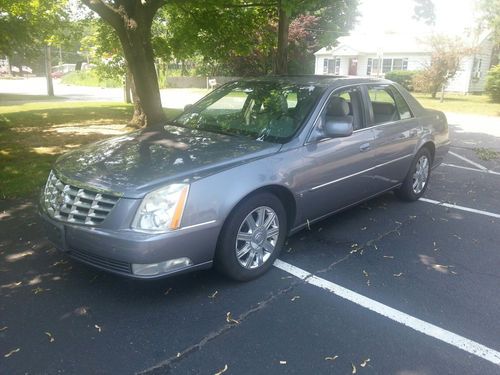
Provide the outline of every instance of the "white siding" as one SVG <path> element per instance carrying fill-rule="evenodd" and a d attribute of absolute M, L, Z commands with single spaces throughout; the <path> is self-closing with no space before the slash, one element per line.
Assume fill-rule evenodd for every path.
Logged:
<path fill-rule="evenodd" d="M 472 77 L 472 70 L 471 73 L 471 79 L 469 87 L 469 92 L 483 92 L 485 87 L 487 74 L 489 70 L 491 62 L 492 51 L 494 46 L 492 38 L 486 38 L 480 46 L 478 51 L 475 55 L 476 59 L 481 59 L 481 68 L 479 74 L 479 78 Z"/>
<path fill-rule="evenodd" d="M 463 58 L 460 64 L 460 68 L 452 79 L 448 83 L 444 91 L 450 92 L 467 93 L 469 89 L 469 85 L 471 73 L 473 62 L 473 56 L 468 56 Z"/>

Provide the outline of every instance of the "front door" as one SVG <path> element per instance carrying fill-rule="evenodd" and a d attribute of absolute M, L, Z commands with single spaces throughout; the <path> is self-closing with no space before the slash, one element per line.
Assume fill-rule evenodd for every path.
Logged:
<path fill-rule="evenodd" d="M 356 58 L 350 58 L 349 61 L 349 67 L 348 74 L 351 75 L 357 75 L 357 69 L 358 59 Z"/>
<path fill-rule="evenodd" d="M 365 120 L 366 116 L 362 104 L 361 90 L 357 86 L 350 88 L 343 89 L 332 94 L 321 115 L 307 143 L 300 149 L 301 157 L 297 169 L 293 171 L 299 192 L 301 206 L 299 211 L 304 215 L 298 220 L 304 222 L 316 219 L 358 202 L 376 193 L 379 188 L 372 172 L 377 162 L 371 143 L 374 138 L 372 129 L 365 128 Z M 324 138 L 322 131 L 322 126 L 326 120 L 332 121 L 352 121 L 354 131 L 352 135 L 341 138 Z M 336 102 L 343 102 L 344 111 L 332 107 L 331 103 Z"/>

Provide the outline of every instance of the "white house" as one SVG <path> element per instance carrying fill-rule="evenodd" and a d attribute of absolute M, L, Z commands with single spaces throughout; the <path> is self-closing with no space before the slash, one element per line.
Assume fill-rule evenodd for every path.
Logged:
<path fill-rule="evenodd" d="M 426 38 L 395 34 L 386 34 L 382 36 L 358 35 L 339 37 L 337 46 L 332 48 L 323 48 L 315 53 L 315 74 L 326 75 L 343 75 L 376 76 L 382 77 L 388 72 L 394 70 L 420 70 L 431 63 L 431 49 L 425 42 Z M 491 32 L 485 32 L 480 36 L 468 42 L 475 47 L 475 53 L 462 59 L 460 69 L 446 87 L 446 91 L 465 93 L 480 92 L 484 91 L 486 76 L 489 69 L 493 47 Z"/>

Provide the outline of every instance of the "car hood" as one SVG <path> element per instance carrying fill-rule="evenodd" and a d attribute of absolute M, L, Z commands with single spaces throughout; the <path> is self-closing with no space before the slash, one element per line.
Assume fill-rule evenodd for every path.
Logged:
<path fill-rule="evenodd" d="M 170 182 L 191 181 L 208 176 L 217 172 L 279 151 L 282 145 L 252 140 L 246 137 L 232 136 L 172 126 L 167 126 L 162 130 L 141 130 L 86 146 L 61 156 L 56 162 L 54 168 L 57 175 L 65 182 L 79 187 L 103 191 L 119 193 L 126 197 L 139 198 L 148 192 Z"/>

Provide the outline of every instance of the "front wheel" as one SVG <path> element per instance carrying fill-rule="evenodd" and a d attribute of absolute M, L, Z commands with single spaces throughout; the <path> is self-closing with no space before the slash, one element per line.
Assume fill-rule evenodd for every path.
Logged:
<path fill-rule="evenodd" d="M 430 176 L 431 166 L 431 154 L 427 148 L 423 148 L 419 150 L 412 163 L 409 171 L 401 187 L 395 191 L 396 195 L 400 198 L 407 201 L 414 201 L 420 198 L 425 192 L 427 188 Z"/>
<path fill-rule="evenodd" d="M 265 192 L 251 196 L 238 205 L 229 216 L 222 231 L 215 257 L 215 265 L 220 271 L 234 280 L 247 281 L 258 277 L 269 269 L 279 254 L 285 240 L 287 229 L 287 220 L 285 211 L 281 202 L 275 195 Z"/>

